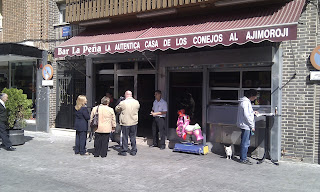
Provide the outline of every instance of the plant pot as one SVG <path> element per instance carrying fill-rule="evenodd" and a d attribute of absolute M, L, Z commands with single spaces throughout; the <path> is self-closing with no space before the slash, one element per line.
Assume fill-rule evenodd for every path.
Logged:
<path fill-rule="evenodd" d="M 9 138 L 10 142 L 11 141 L 13 146 L 20 145 L 24 144 L 25 142 L 24 134 L 24 130 L 22 129 L 9 129 L 11 130 L 7 130 Z"/>

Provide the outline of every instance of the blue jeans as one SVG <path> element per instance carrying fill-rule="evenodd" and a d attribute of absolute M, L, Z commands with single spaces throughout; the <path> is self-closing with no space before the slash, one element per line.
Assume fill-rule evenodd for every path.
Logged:
<path fill-rule="evenodd" d="M 247 160 L 247 156 L 248 148 L 250 145 L 250 140 L 251 134 L 250 130 L 241 129 L 242 133 L 241 136 L 240 153 L 240 161 L 244 161 Z"/>

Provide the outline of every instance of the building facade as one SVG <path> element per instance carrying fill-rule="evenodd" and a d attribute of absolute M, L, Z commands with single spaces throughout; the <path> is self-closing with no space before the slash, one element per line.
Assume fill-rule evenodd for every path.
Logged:
<path fill-rule="evenodd" d="M 269 0 L 251 2 L 219 0 L 205 1 L 123 1 L 116 3 L 109 1 L 66 1 L 66 21 L 73 25 L 85 28 L 83 32 L 56 47 L 54 55 L 57 63 L 61 66 L 61 77 L 57 79 L 57 117 L 55 121 L 62 127 L 72 127 L 72 121 L 67 122 L 69 111 L 74 104 L 74 99 L 80 94 L 87 94 L 89 107 L 93 107 L 107 91 L 112 91 L 116 99 L 127 90 L 132 90 L 135 97 L 142 103 L 140 113 L 138 136 L 147 137 L 151 135 L 151 119 L 148 115 L 152 105 L 154 89 L 162 90 L 169 106 L 167 121 L 168 140 L 178 141 L 175 131 L 175 125 L 178 109 L 185 108 L 191 118 L 191 122 L 200 124 L 205 137 L 204 142 L 211 147 L 211 151 L 219 153 L 224 144 L 239 144 L 240 132 L 235 123 L 238 100 L 248 90 L 253 88 L 258 90 L 259 96 L 254 105 L 254 109 L 262 113 L 273 114 L 272 118 L 256 117 L 257 132 L 251 141 L 252 154 L 262 157 L 265 142 L 269 141 L 270 155 L 273 160 L 290 159 L 312 163 L 319 163 L 319 86 L 317 81 L 310 81 L 310 71 L 316 70 L 310 63 L 310 54 L 317 47 L 319 38 L 318 33 L 319 16 L 318 1 L 290 0 L 277 1 Z M 270 133 L 270 138 L 265 139 L 265 129 Z"/>
<path fill-rule="evenodd" d="M 20 52 L 15 51 L 8 53 L 3 51 L 1 59 L 1 72 L 4 77 L 1 84 L 1 90 L 5 87 L 13 87 L 21 89 L 28 95 L 28 98 L 33 100 L 34 104 L 34 118 L 36 118 L 37 98 L 48 92 L 50 99 L 44 103 L 49 105 L 40 109 L 50 108 L 49 112 L 40 111 L 41 114 L 45 114 L 45 120 L 50 114 L 49 123 L 39 124 L 36 129 L 42 131 L 49 131 L 49 127 L 54 127 L 56 110 L 56 72 L 53 78 L 54 84 L 47 90 L 43 92 L 40 90 L 46 88 L 41 84 L 42 78 L 41 71 L 41 67 L 47 64 L 51 64 L 55 72 L 57 68 L 52 56 L 54 49 L 57 45 L 68 38 L 61 35 L 63 26 L 68 26 L 64 19 L 65 9 L 65 1 L 57 0 L 20 0 L 16 1 L 0 0 L 0 42 L 4 47 L 11 46 L 17 48 Z M 28 50 L 35 50 L 32 48 L 36 48 L 40 51 L 44 51 L 42 56 L 33 57 L 35 54 L 27 54 Z M 33 131 L 35 126 L 25 128 Z"/>

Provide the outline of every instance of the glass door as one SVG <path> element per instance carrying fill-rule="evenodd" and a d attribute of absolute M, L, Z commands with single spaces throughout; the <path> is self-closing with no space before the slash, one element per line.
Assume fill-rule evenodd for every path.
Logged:
<path fill-rule="evenodd" d="M 150 116 L 150 112 L 152 109 L 154 99 L 155 83 L 155 74 L 138 74 L 137 79 L 137 98 L 140 103 L 139 118 L 139 124 L 137 134 L 138 136 L 151 137 L 152 135 L 152 123 L 153 119 L 151 115 Z"/>
<path fill-rule="evenodd" d="M 124 96 L 125 91 L 129 90 L 132 91 L 133 97 L 135 96 L 135 79 L 133 75 L 129 76 L 128 75 L 120 76 L 119 74 L 118 79 L 118 96 L 121 97 L 119 96 Z"/>

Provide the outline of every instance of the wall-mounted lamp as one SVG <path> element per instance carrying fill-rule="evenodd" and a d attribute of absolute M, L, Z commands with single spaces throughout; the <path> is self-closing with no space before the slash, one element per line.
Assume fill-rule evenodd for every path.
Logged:
<path fill-rule="evenodd" d="M 146 18 L 160 16 L 166 15 L 173 14 L 177 13 L 177 9 L 173 8 L 171 9 L 166 9 L 154 11 L 143 13 L 141 13 L 136 15 L 137 18 Z"/>

